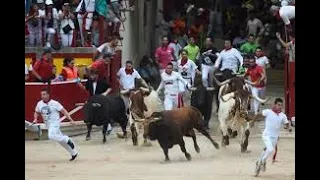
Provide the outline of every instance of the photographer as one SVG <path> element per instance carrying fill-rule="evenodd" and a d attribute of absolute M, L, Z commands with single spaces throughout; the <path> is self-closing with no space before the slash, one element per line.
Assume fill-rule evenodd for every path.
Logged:
<path fill-rule="evenodd" d="M 75 18 L 74 14 L 70 11 L 70 8 L 69 3 L 64 3 L 62 8 L 62 12 L 60 9 L 59 14 L 59 18 L 61 21 L 61 27 L 60 31 L 62 43 L 62 47 L 71 46 L 73 39 L 73 29 L 75 28 L 73 20 Z"/>

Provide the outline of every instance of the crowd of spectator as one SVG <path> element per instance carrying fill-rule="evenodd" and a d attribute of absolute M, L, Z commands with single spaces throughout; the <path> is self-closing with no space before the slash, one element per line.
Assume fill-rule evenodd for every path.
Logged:
<path fill-rule="evenodd" d="M 51 47 L 58 50 L 61 47 L 85 47 L 98 46 L 105 42 L 108 42 L 112 36 L 116 36 L 121 37 L 119 32 L 121 24 L 124 20 L 120 12 L 127 10 L 133 10 L 128 7 L 123 7 L 121 1 L 117 0 L 25 0 L 25 35 L 28 40 L 28 46 L 32 46 Z"/>

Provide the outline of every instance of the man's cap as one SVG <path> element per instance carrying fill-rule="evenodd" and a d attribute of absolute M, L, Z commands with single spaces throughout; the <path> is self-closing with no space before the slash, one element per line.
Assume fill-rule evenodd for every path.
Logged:
<path fill-rule="evenodd" d="M 46 0 L 45 3 L 47 5 L 53 5 L 53 1 L 51 0 Z"/>

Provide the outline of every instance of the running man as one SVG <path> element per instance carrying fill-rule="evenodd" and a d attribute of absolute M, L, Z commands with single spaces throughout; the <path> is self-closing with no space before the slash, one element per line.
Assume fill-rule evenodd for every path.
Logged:
<path fill-rule="evenodd" d="M 34 119 L 33 123 L 37 123 L 39 114 L 41 114 L 46 125 L 48 130 L 48 138 L 57 142 L 62 146 L 71 154 L 71 158 L 70 161 L 73 161 L 78 156 L 78 152 L 75 148 L 75 145 L 71 138 L 65 135 L 63 135 L 60 129 L 60 112 L 68 118 L 73 125 L 74 121 L 63 106 L 57 101 L 50 99 L 50 95 L 48 90 L 44 88 L 41 92 L 41 98 L 42 100 L 38 102 L 36 108 L 35 107 Z"/>
<path fill-rule="evenodd" d="M 170 61 L 167 66 L 165 71 L 161 75 L 161 81 L 157 91 L 158 95 L 161 89 L 164 89 L 165 98 L 164 102 L 164 106 L 165 110 L 171 110 L 175 108 L 183 107 L 183 102 L 181 102 L 182 98 L 181 99 L 179 91 L 180 93 L 179 83 L 182 82 L 186 87 L 190 89 L 191 88 L 191 84 L 182 77 L 178 72 L 174 72 L 173 69 L 173 65 Z"/>
<path fill-rule="evenodd" d="M 261 112 L 262 116 L 265 116 L 265 128 L 262 135 L 262 139 L 265 145 L 265 147 L 259 159 L 256 163 L 255 176 L 259 175 L 260 171 L 265 172 L 266 170 L 266 163 L 267 159 L 275 150 L 275 148 L 277 144 L 280 133 L 280 129 L 282 124 L 285 124 L 285 128 L 286 128 L 291 132 L 292 130 L 286 115 L 282 112 L 281 111 L 283 104 L 283 100 L 280 98 L 276 98 L 273 105 L 272 109 L 266 109 Z"/>

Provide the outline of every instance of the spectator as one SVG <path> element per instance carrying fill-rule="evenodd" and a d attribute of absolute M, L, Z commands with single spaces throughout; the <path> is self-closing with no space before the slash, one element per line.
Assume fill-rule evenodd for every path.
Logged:
<path fill-rule="evenodd" d="M 164 71 L 168 63 L 172 63 L 171 62 L 174 58 L 174 49 L 173 49 L 168 45 L 169 41 L 168 42 L 168 37 L 164 36 L 162 39 L 162 45 L 158 48 L 156 50 L 155 55 L 156 61 L 159 65 L 160 74 Z"/>
<path fill-rule="evenodd" d="M 63 7 L 62 8 L 62 12 L 60 9 L 59 14 L 59 18 L 61 21 L 61 26 L 60 33 L 62 41 L 62 46 L 67 47 L 67 46 L 71 46 L 73 39 L 73 31 L 75 28 L 74 22 L 73 21 L 75 17 L 73 13 L 71 12 L 70 8 L 69 3 L 64 3 Z"/>
<path fill-rule="evenodd" d="M 247 42 L 241 46 L 240 51 L 243 53 L 249 54 L 251 53 L 255 53 L 256 51 L 256 49 L 258 45 L 256 44 L 255 43 L 254 35 L 250 34 L 248 40 L 248 42 Z"/>
<path fill-rule="evenodd" d="M 199 22 L 201 21 L 195 21 L 195 22 L 191 27 L 188 32 L 188 36 L 191 37 L 192 37 L 196 40 L 195 41 L 199 40 L 200 36 L 200 35 L 203 31 L 204 30 L 204 26 Z"/>
<path fill-rule="evenodd" d="M 61 74 L 63 78 L 64 81 L 69 81 L 73 80 L 78 79 L 79 75 L 77 67 L 74 66 L 75 63 L 73 58 L 69 57 L 66 57 L 63 62 L 63 68 L 61 72 Z"/>
<path fill-rule="evenodd" d="M 29 34 L 29 45 L 32 46 L 40 46 L 42 41 L 42 18 L 46 17 L 45 16 L 45 12 L 42 10 L 40 10 L 37 4 L 33 4 L 29 13 L 26 18 Z"/>
<path fill-rule="evenodd" d="M 195 62 L 196 60 L 197 59 L 198 59 L 200 51 L 199 47 L 195 44 L 195 41 L 194 37 L 190 37 L 189 40 L 189 44 L 183 48 L 186 50 L 187 50 L 188 54 L 188 59 L 189 59 Z"/>
<path fill-rule="evenodd" d="M 247 28 L 248 34 L 251 34 L 256 37 L 256 36 L 260 36 L 263 35 L 264 29 L 265 29 L 262 22 L 261 21 L 261 20 L 256 17 L 255 16 L 252 12 L 250 15 L 249 13 L 249 20 L 247 22 Z"/>
<path fill-rule="evenodd" d="M 107 5 L 107 1 L 105 0 L 95 0 L 95 8 L 97 15 L 98 13 L 98 18 L 99 24 L 98 22 L 99 28 L 99 42 L 97 46 L 104 43 L 105 41 L 105 31 L 106 23 L 105 18 L 107 18 L 107 15 L 109 10 Z"/>
<path fill-rule="evenodd" d="M 102 58 L 103 55 L 108 53 L 112 55 L 115 54 L 116 48 L 118 45 L 118 41 L 119 41 L 117 36 L 113 36 L 111 41 L 109 42 L 107 42 L 103 44 L 98 47 L 96 53 L 95 51 L 93 55 L 94 59 L 101 58 Z"/>
<path fill-rule="evenodd" d="M 53 43 L 53 39 L 54 35 L 55 34 L 58 27 L 58 22 L 57 22 L 59 18 L 57 9 L 53 7 L 53 3 L 52 0 L 46 0 L 45 4 L 46 4 L 45 12 L 45 16 L 44 20 L 45 26 L 44 26 L 46 37 L 46 46 L 50 48 Z"/>
<path fill-rule="evenodd" d="M 52 53 L 50 49 L 45 49 L 45 50 L 40 60 L 37 61 L 33 67 L 32 73 L 35 77 L 37 82 L 47 82 L 51 79 L 52 75 L 53 63 Z"/>
<path fill-rule="evenodd" d="M 107 20 L 109 23 L 109 27 L 113 30 L 109 32 L 111 33 L 110 35 L 120 36 L 119 32 L 121 24 L 121 20 L 119 19 L 120 17 L 118 13 L 117 15 L 114 11 L 114 10 L 110 4 L 108 4 L 107 7 L 108 8 L 107 15 Z"/>
<path fill-rule="evenodd" d="M 287 31 L 292 31 L 292 27 L 295 25 L 292 26 L 290 25 L 295 23 L 293 23 L 289 22 L 295 19 L 295 6 L 284 6 L 280 8 L 278 6 L 272 5 L 270 9 L 273 16 L 275 16 L 279 19 L 283 19 L 282 20 L 286 26 Z"/>
<path fill-rule="evenodd" d="M 83 47 L 90 47 L 91 45 L 91 31 L 90 31 L 92 23 L 93 15 L 93 14 L 95 11 L 95 0 L 81 0 L 76 9 L 78 22 L 79 23 L 79 27 L 81 39 L 81 43 Z"/>
<path fill-rule="evenodd" d="M 97 60 L 91 65 L 90 69 L 97 69 L 98 71 L 98 80 L 106 80 L 108 65 L 110 64 L 112 57 L 113 56 L 109 53 L 105 53 L 107 54 L 103 54 L 102 58 Z"/>
<path fill-rule="evenodd" d="M 64 81 L 63 76 L 61 75 L 56 76 L 57 71 L 57 67 L 54 65 L 53 64 L 52 75 L 51 82 L 59 82 Z"/>
<path fill-rule="evenodd" d="M 93 16 L 92 29 L 92 43 L 95 47 L 99 47 L 100 43 L 99 45 L 99 36 L 100 38 L 99 29 L 99 25 L 100 27 L 98 17 L 99 16 L 95 15 Z"/>
<path fill-rule="evenodd" d="M 26 82 L 29 78 L 29 70 L 27 64 L 25 64 L 25 80 Z"/>
<path fill-rule="evenodd" d="M 294 34 L 290 33 L 289 34 L 289 39 L 290 41 L 288 43 L 284 42 L 281 38 L 280 33 L 276 33 L 276 35 L 278 39 L 282 45 L 283 46 L 286 48 L 288 48 L 289 57 L 289 61 L 295 61 L 295 38 Z"/>
<path fill-rule="evenodd" d="M 146 56 L 143 56 L 139 65 L 139 68 L 137 68 L 138 73 L 140 74 L 142 78 L 146 81 L 147 84 L 151 83 L 151 78 L 152 80 L 151 74 L 149 70 L 150 68 L 151 70 L 151 62 L 149 60 L 148 56 L 144 55 Z"/>
<path fill-rule="evenodd" d="M 173 30 L 173 34 L 184 34 L 185 32 L 186 25 L 185 21 L 183 17 L 180 17 L 180 13 L 179 15 L 173 22 L 173 27 L 172 25 Z"/>
<path fill-rule="evenodd" d="M 239 32 L 239 36 L 238 36 L 233 40 L 233 44 L 232 42 L 234 48 L 239 49 L 240 49 L 241 46 L 245 43 L 246 43 L 247 39 L 247 37 L 245 33 L 245 30 L 244 29 L 240 29 Z"/>
<path fill-rule="evenodd" d="M 179 54 L 182 49 L 181 45 L 178 43 L 178 39 L 176 35 L 175 37 L 174 35 L 173 40 L 169 45 L 169 47 L 170 47 L 174 50 L 174 54 L 172 64 L 173 62 L 174 69 L 177 69 L 177 63 L 176 65 L 178 58 L 179 60 Z"/>

